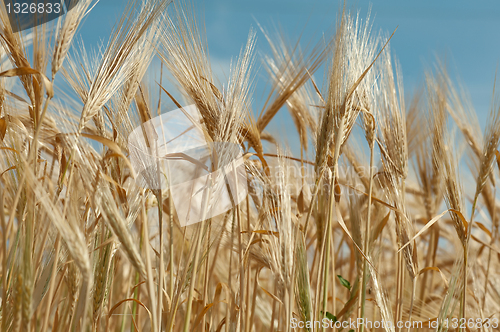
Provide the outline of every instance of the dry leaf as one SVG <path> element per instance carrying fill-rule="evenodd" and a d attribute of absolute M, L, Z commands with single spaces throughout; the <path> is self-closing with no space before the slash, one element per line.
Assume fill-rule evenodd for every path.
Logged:
<path fill-rule="evenodd" d="M 7 123 L 4 118 L 1 118 L 0 121 L 0 141 L 4 141 L 3 140 L 5 136 L 7 127 Z"/>
<path fill-rule="evenodd" d="M 26 75 L 39 75 L 42 77 L 42 81 L 48 95 L 50 99 L 54 96 L 54 92 L 53 88 L 52 83 L 47 77 L 46 75 L 40 72 L 39 71 L 29 67 L 20 67 L 18 68 L 10 69 L 0 73 L 0 77 L 10 77 Z"/>

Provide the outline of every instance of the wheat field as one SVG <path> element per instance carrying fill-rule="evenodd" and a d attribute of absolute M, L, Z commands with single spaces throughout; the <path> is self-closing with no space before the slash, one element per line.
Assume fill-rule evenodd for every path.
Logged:
<path fill-rule="evenodd" d="M 107 42 L 96 48 L 76 41 L 86 13 L 94 8 L 95 0 L 80 0 L 69 13 L 50 23 L 17 34 L 12 28 L 3 2 L 0 6 L 0 260 L 0 331 L 329 331 L 500 331 L 500 253 L 497 184 L 500 173 L 500 103 L 493 85 L 490 117 L 483 133 L 464 87 L 455 82 L 441 59 L 427 72 L 421 88 L 411 94 L 404 91 L 401 70 L 389 42 L 398 31 L 375 31 L 369 17 L 365 18 L 344 6 L 336 18 L 335 30 L 307 49 L 263 28 L 250 31 L 238 57 L 234 58 L 227 78 L 215 76 L 210 61 L 203 21 L 189 1 L 130 0 Z M 130 153 L 129 136 L 169 110 L 166 105 L 181 109 L 193 104 L 201 118 L 197 126 L 206 142 L 230 143 L 241 148 L 246 193 L 223 212 L 187 226 L 180 210 L 198 208 L 189 198 L 180 202 L 172 185 L 177 178 L 153 166 L 138 174 L 136 164 L 148 162 Z M 278 112 L 288 114 L 301 146 L 289 147 L 276 134 L 266 129 Z M 262 108 L 254 108 L 257 63 L 261 65 L 270 85 Z M 151 82 L 148 68 L 157 60 L 170 82 Z M 227 145 L 219 145 L 218 157 L 209 163 L 212 170 L 222 169 Z M 256 51 L 259 43 L 267 44 L 271 52 L 262 55 Z M 168 186 L 150 185 L 161 178 Z M 325 75 L 321 85 L 316 75 Z"/>

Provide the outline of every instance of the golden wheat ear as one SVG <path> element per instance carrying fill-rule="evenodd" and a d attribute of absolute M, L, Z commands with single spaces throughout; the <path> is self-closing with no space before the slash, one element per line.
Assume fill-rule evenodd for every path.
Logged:
<path fill-rule="evenodd" d="M 131 0 L 128 4 L 126 10 L 112 36 L 109 43 L 103 52 L 101 61 L 90 86 L 81 115 L 81 119 L 78 128 L 78 133 L 81 133 L 87 123 L 108 101 L 120 88 L 125 83 L 134 75 L 137 62 L 138 53 L 143 53 L 143 47 L 153 47 L 145 38 L 152 27 L 156 27 L 155 22 L 160 19 L 163 12 L 170 2 L 166 0 L 149 0 L 143 3 L 144 7 L 140 13 L 136 13 L 135 9 L 139 4 L 139 0 Z"/>
<path fill-rule="evenodd" d="M 68 53 L 73 39 L 82 20 L 86 14 L 89 7 L 95 0 L 80 0 L 72 10 L 71 10 L 65 15 L 59 19 L 57 26 L 56 39 L 52 59 L 52 80 L 54 80 L 56 73 L 62 68 L 64 60 Z"/>
<path fill-rule="evenodd" d="M 289 45 L 282 34 L 277 34 L 275 38 L 259 25 L 260 28 L 271 47 L 273 57 L 265 56 L 266 69 L 270 77 L 272 85 L 271 91 L 260 113 L 257 121 L 257 125 L 260 132 L 264 130 L 280 109 L 286 104 L 291 107 L 289 100 L 295 99 L 294 105 L 298 103 L 299 93 L 305 84 L 314 73 L 323 63 L 327 57 L 332 45 L 332 41 L 329 43 L 319 42 L 312 47 L 306 47 L 307 51 L 302 50 L 299 43 L 300 39 L 293 45 Z M 301 130 L 304 129 L 300 123 L 305 122 L 304 125 L 311 121 L 307 117 L 308 111 L 299 122 L 299 132 L 302 132 L 301 138 L 304 142 L 305 133 Z M 296 108 L 291 108 L 292 114 L 294 114 L 299 110 Z M 307 107 L 310 105 L 302 105 Z M 306 111 L 302 108 L 302 112 Z"/>
<path fill-rule="evenodd" d="M 294 123 L 298 133 L 302 149 L 307 153 L 308 147 L 308 128 L 314 133 L 316 129 L 316 119 L 314 116 L 316 109 L 312 106 L 319 104 L 313 98 L 310 84 L 306 82 L 300 84 L 296 79 L 304 74 L 304 69 L 312 80 L 312 73 L 309 69 L 315 70 L 317 67 L 312 64 L 316 61 L 313 56 L 316 52 L 315 50 L 320 45 L 314 46 L 312 54 L 304 54 L 304 52 L 299 44 L 300 40 L 294 45 L 290 45 L 282 34 L 276 33 L 276 37 L 271 37 L 271 35 L 261 27 L 266 38 L 271 46 L 272 56 L 265 56 L 266 69 L 273 85 L 272 89 L 278 91 L 275 93 L 283 95 L 286 105 Z M 268 116 L 263 114 L 259 120 L 262 128 L 263 123 L 270 122 L 264 118 L 269 117 L 274 113 L 270 107 Z M 317 58 L 322 62 L 324 55 Z M 292 83 L 294 89 L 289 89 Z"/>

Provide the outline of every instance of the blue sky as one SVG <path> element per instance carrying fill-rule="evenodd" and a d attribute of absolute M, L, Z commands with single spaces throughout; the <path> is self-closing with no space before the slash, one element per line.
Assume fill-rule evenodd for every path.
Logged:
<path fill-rule="evenodd" d="M 424 69 L 432 67 L 437 56 L 446 59 L 452 77 L 459 77 L 469 91 L 474 106 L 479 116 L 480 122 L 484 126 L 489 110 L 495 73 L 500 57 L 500 1 L 491 1 L 436 0 L 408 1 L 359 1 L 347 2 L 348 8 L 360 11 L 361 18 L 365 17 L 370 7 L 374 31 L 382 30 L 388 33 L 399 27 L 391 42 L 391 48 L 401 62 L 406 93 L 409 94 L 422 83 Z M 215 73 L 227 72 L 230 59 L 237 56 L 241 47 L 245 43 L 250 27 L 257 29 L 257 22 L 267 28 L 272 29 L 273 25 L 280 25 L 292 41 L 296 40 L 301 33 L 304 44 L 312 39 L 319 38 L 323 32 L 331 31 L 335 24 L 341 2 L 337 0 L 330 1 L 322 0 L 257 0 L 251 1 L 229 0 L 193 1 L 204 17 L 211 59 Z M 81 35 L 86 45 L 97 44 L 98 40 L 107 37 L 124 7 L 124 0 L 101 0 L 87 18 L 81 30 Z M 257 51 L 266 52 L 267 44 L 262 34 L 258 30 L 257 37 Z M 269 126 L 272 131 L 286 134 L 286 130 L 279 118 Z M 255 93 L 254 104 L 258 107 L 262 102 L 261 93 Z M 256 75 L 265 75 L 262 68 Z"/>

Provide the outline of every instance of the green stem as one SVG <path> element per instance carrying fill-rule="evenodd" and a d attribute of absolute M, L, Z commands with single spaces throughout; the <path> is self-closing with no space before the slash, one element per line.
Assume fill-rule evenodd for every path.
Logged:
<path fill-rule="evenodd" d="M 142 230 L 145 234 L 143 236 L 147 244 L 145 250 L 146 259 L 147 279 L 148 291 L 152 309 L 152 330 L 155 331 L 157 330 L 157 311 L 155 306 L 154 295 L 154 291 L 153 276 L 151 260 L 150 256 L 149 239 L 149 232 L 147 220 L 146 204 L 145 202 L 144 191 L 141 198 L 142 200 L 142 224 L 143 222 Z"/>
<path fill-rule="evenodd" d="M 174 275 L 173 271 L 174 265 L 174 256 L 173 252 L 174 246 L 174 233 L 173 235 L 174 230 L 173 211 L 172 200 L 171 191 L 169 191 L 169 196 L 168 200 L 169 208 L 169 212 L 170 234 L 170 248 L 169 252 L 170 258 L 170 269 L 169 294 L 171 299 L 173 299 L 174 287 Z"/>
<path fill-rule="evenodd" d="M 363 247 L 364 252 L 367 257 L 368 255 L 368 249 L 370 236 L 371 220 L 371 211 L 373 175 L 374 153 L 374 145 L 375 141 L 370 142 L 370 179 L 368 193 L 368 199 L 367 216 L 365 226 L 365 237 Z M 367 266 L 366 258 L 363 261 L 363 277 L 362 281 L 361 302 L 361 312 L 360 316 L 363 320 L 365 316 L 366 293 L 366 289 L 369 277 L 368 264 Z M 360 328 L 360 332 L 364 332 L 364 324 L 362 324 Z"/>
<path fill-rule="evenodd" d="M 163 284 L 164 265 L 163 242 L 163 234 L 162 211 L 162 194 L 160 188 L 157 193 L 158 209 L 159 230 L 160 238 L 160 256 L 159 269 L 158 292 L 158 301 L 157 299 L 158 306 L 157 311 L 158 309 L 158 328 L 160 332 L 161 332 L 162 320 L 162 315 L 163 307 L 162 303 L 163 295 Z"/>
<path fill-rule="evenodd" d="M 462 291 L 462 295 L 460 305 L 460 319 L 466 318 L 465 314 L 466 304 L 466 297 L 467 279 L 468 275 L 467 271 L 468 263 L 468 253 L 472 227 L 473 225 L 473 219 L 477 203 L 478 197 L 480 193 L 478 192 L 475 196 L 472 207 L 470 221 L 467 228 L 467 233 L 465 241 L 464 250 L 463 284 Z M 460 327 L 460 331 L 464 331 L 464 329 Z"/>
<path fill-rule="evenodd" d="M 189 291 L 188 295 L 188 299 L 186 312 L 183 332 L 188 332 L 191 318 L 192 305 L 194 288 L 196 281 L 197 268 L 200 255 L 200 249 L 202 244 L 201 241 L 202 237 L 201 233 L 204 226 L 204 221 L 199 224 L 196 238 L 196 242 L 195 255 L 193 265 Z"/>
<path fill-rule="evenodd" d="M 132 315 L 133 318 L 135 318 L 137 314 L 137 312 L 138 306 L 136 302 L 133 302 Z M 143 245 L 143 231 L 141 230 L 140 234 L 140 238 L 139 249 L 141 252 Z M 135 286 L 139 284 L 140 276 L 139 271 L 136 271 L 135 282 L 134 286 Z M 135 287 L 134 294 L 134 299 L 138 300 L 139 294 L 139 287 Z M 144 223 L 143 225 L 142 223 L 142 227 L 145 227 Z M 133 324 L 131 321 L 131 325 L 133 326 Z"/>
<path fill-rule="evenodd" d="M 340 151 L 342 140 L 345 122 L 345 117 L 342 117 L 335 136 L 335 141 L 334 160 L 333 158 L 334 165 L 330 187 L 329 208 L 328 212 L 327 225 L 327 241 L 325 247 L 325 262 L 324 269 L 323 292 L 323 312 L 326 313 L 326 306 L 328 298 L 328 284 L 330 260 L 330 255 L 331 245 L 330 245 L 332 234 L 332 222 L 333 214 L 335 203 L 335 180 L 338 173 L 338 160 L 340 155 Z M 335 312 L 335 283 L 333 283 L 333 312 Z M 332 256 L 334 260 L 334 256 L 332 255 Z"/>
<path fill-rule="evenodd" d="M 187 306 L 185 318 L 184 323 L 183 332 L 188 332 L 191 318 L 192 305 L 194 288 L 196 281 L 197 274 L 198 268 L 198 262 L 200 257 L 200 253 L 202 244 L 202 232 L 204 228 L 205 224 L 205 218 L 209 200 L 210 202 L 211 194 L 210 189 L 208 191 L 208 198 L 205 194 L 202 201 L 202 212 L 201 217 L 202 221 L 199 225 L 196 236 L 195 251 L 195 255 L 193 264 L 192 273 L 189 290 L 187 302 Z M 210 175 L 207 179 L 206 188 L 210 188 L 208 185 L 209 181 L 212 181 Z"/>

